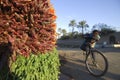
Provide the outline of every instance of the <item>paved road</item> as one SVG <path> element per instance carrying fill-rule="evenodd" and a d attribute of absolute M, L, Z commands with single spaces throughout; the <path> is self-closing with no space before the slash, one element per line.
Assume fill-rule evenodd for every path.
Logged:
<path fill-rule="evenodd" d="M 104 75 L 106 76 L 100 77 L 95 77 L 89 74 L 85 67 L 84 60 L 84 56 L 82 55 L 82 51 L 78 49 L 59 49 L 59 52 L 62 59 L 62 61 L 61 61 L 64 65 L 61 66 L 61 72 L 65 75 L 69 77 L 72 78 L 74 78 L 74 80 L 120 80 L 120 48 L 105 48 L 101 49 L 98 50 L 100 50 L 105 53 L 103 54 L 107 57 L 109 64 L 109 68 L 107 74 Z M 59 79 L 62 80 L 71 80 L 67 78 L 65 79 L 64 79 L 65 77 L 64 75 L 64 78 L 62 79 L 62 77 Z"/>

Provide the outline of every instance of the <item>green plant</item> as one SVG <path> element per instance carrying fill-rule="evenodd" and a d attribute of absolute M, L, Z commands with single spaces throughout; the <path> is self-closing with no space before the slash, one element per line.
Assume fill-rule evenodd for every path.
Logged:
<path fill-rule="evenodd" d="M 26 58 L 20 55 L 17 56 L 17 60 L 13 63 L 11 65 L 11 73 L 13 76 L 14 77 L 10 80 L 58 80 L 59 70 L 60 63 L 59 62 L 58 53 L 56 49 L 54 49 L 54 50 L 45 54 L 33 55 L 35 54 L 30 54 L 30 56 Z"/>

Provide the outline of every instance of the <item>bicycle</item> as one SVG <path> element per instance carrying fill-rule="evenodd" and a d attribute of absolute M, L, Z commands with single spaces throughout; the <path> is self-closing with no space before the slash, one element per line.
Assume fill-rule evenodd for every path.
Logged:
<path fill-rule="evenodd" d="M 104 76 L 108 69 L 108 61 L 106 57 L 104 56 L 102 52 L 94 48 L 91 48 L 90 46 L 88 53 L 84 53 L 86 54 L 85 59 L 85 61 L 86 67 L 90 74 L 91 74 L 96 77 L 99 77 Z"/>

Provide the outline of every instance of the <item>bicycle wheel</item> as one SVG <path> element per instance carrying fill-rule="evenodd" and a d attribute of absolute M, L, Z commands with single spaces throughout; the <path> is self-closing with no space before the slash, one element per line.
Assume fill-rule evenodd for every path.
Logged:
<path fill-rule="evenodd" d="M 85 63 L 88 70 L 92 75 L 98 77 L 102 76 L 107 72 L 108 68 L 108 63 L 107 58 L 102 54 L 103 53 L 97 50 L 92 50 L 90 54 L 88 55 L 87 56 Z"/>

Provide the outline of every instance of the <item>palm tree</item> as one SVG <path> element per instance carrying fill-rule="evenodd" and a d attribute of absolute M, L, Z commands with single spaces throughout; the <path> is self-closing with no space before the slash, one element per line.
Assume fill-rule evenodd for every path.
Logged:
<path fill-rule="evenodd" d="M 84 27 L 86 30 L 87 26 L 88 28 L 89 26 L 85 20 L 83 20 L 79 22 L 77 26 L 77 28 L 82 28 L 82 36 L 84 33 Z"/>
<path fill-rule="evenodd" d="M 69 24 L 69 27 L 72 27 L 72 36 L 74 32 L 74 29 L 77 25 L 75 20 L 71 20 Z"/>
<path fill-rule="evenodd" d="M 64 29 L 62 29 L 63 36 L 65 36 L 67 33 L 68 32 Z"/>

